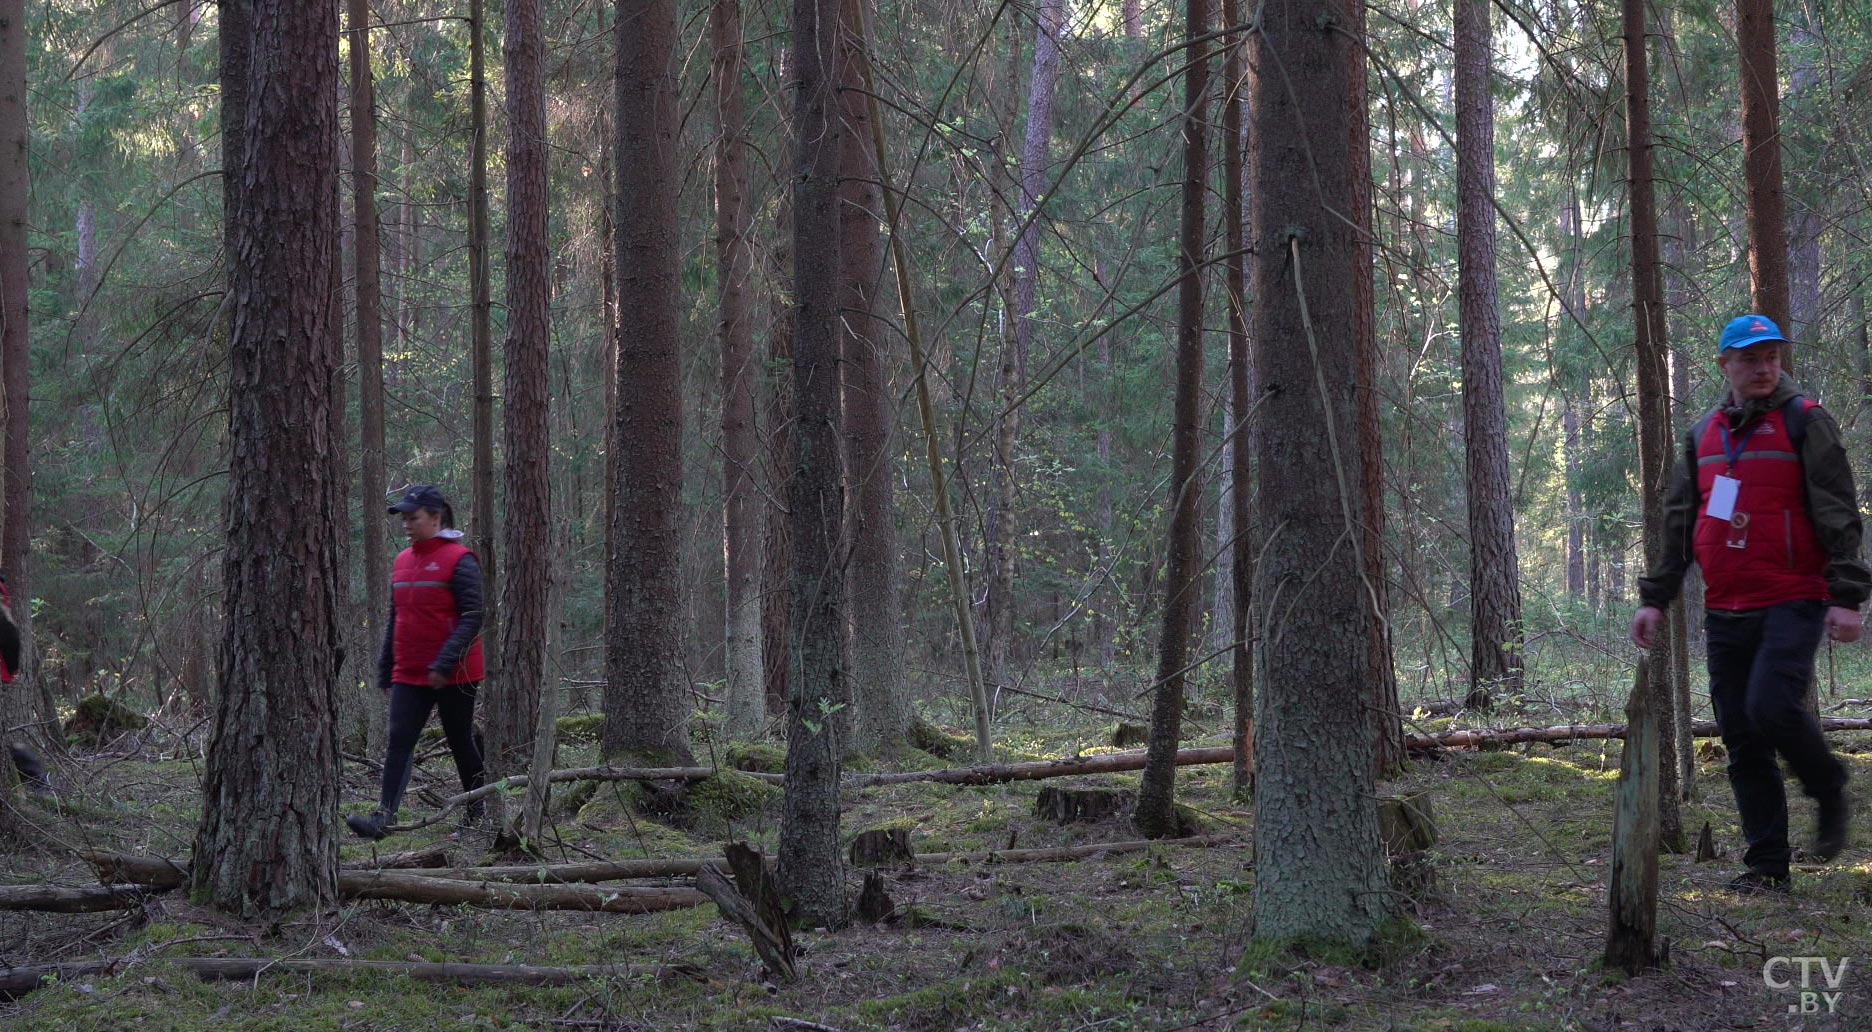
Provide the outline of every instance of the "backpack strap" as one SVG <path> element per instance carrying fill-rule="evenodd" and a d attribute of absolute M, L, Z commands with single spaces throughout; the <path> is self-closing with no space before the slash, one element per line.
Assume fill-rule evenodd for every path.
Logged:
<path fill-rule="evenodd" d="M 1809 411 L 1819 404 L 1798 394 L 1791 397 L 1781 406 L 1784 420 L 1784 424 L 1798 454 L 1804 443 L 1805 432 L 1809 421 Z"/>

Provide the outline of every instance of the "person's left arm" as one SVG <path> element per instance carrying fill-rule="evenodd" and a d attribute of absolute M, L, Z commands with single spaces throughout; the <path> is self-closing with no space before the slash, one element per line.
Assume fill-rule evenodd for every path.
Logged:
<path fill-rule="evenodd" d="M 1816 406 L 1807 412 L 1807 425 L 1801 451 L 1808 507 L 1819 543 L 1827 558 L 1825 574 L 1832 607 L 1858 612 L 1872 592 L 1872 574 L 1862 557 L 1863 528 L 1849 460 L 1838 424 L 1824 408 Z"/>
<path fill-rule="evenodd" d="M 461 556 L 454 569 L 450 584 L 455 600 L 458 622 L 430 668 L 432 675 L 440 674 L 445 678 L 455 670 L 479 634 L 483 624 L 484 614 L 484 583 L 483 574 L 474 555 L 470 553 Z"/>

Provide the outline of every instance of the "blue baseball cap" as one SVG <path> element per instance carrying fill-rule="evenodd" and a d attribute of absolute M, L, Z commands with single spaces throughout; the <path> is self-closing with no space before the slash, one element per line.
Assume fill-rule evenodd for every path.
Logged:
<path fill-rule="evenodd" d="M 448 512 L 451 507 L 442 493 L 436 486 L 425 484 L 412 484 L 407 487 L 400 501 L 389 504 L 388 512 L 392 514 L 413 512 L 419 509 L 426 509 L 438 512 Z"/>
<path fill-rule="evenodd" d="M 1747 314 L 1731 320 L 1726 326 L 1720 338 L 1719 354 L 1728 350 L 1747 348 L 1755 344 L 1767 341 L 1788 341 L 1777 324 L 1771 319 L 1761 314 Z"/>

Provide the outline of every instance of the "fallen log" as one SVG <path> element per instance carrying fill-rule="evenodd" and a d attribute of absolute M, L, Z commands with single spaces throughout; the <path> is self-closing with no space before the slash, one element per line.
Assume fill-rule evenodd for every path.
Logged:
<path fill-rule="evenodd" d="M 635 914 L 689 908 L 710 902 L 706 895 L 689 888 L 603 887 L 563 884 L 528 885 L 436 878 L 419 872 L 340 872 L 339 893 L 344 899 L 376 899 L 402 902 L 452 905 L 463 904 L 495 909 L 542 910 L 546 909 Z"/>
<path fill-rule="evenodd" d="M 628 768 L 602 766 L 553 770 L 549 777 L 549 783 L 580 781 L 608 782 L 613 781 L 701 781 L 717 776 L 722 770 L 711 767 Z M 387 826 L 384 831 L 391 833 L 410 831 L 438 823 L 452 810 L 506 789 L 527 786 L 531 779 L 529 775 L 512 775 L 498 782 L 446 798 L 436 812 L 425 818 L 409 824 Z M 784 784 L 784 775 L 743 771 L 746 776 L 776 784 Z"/>
<path fill-rule="evenodd" d="M 1128 751 L 1062 759 L 853 776 L 844 781 L 846 786 L 861 788 L 918 782 L 981 785 L 1069 776 L 1143 770 L 1146 752 Z M 1599 724 L 1450 731 L 1406 736 L 1406 748 L 1417 752 L 1534 742 L 1566 742 L 1582 740 L 1622 739 L 1626 733 L 1626 724 Z M 1176 755 L 1177 767 L 1231 763 L 1234 755 L 1231 747 L 1200 747 L 1181 750 Z M 1822 718 L 1823 732 L 1872 730 L 1872 718 Z M 1719 734 L 1715 721 L 1696 721 L 1692 733 L 1699 738 L 1718 738 Z"/>
<path fill-rule="evenodd" d="M 396 853 L 379 855 L 371 858 L 343 862 L 340 866 L 344 870 L 406 869 L 441 869 L 450 867 L 450 858 L 446 848 L 439 844 L 421 849 Z"/>
<path fill-rule="evenodd" d="M 603 888 L 566 884 L 524 884 L 435 876 L 425 871 L 339 871 L 338 886 L 341 899 L 376 899 L 429 904 L 465 904 L 497 909 L 541 909 L 643 913 L 697 906 L 707 902 L 707 897 L 691 889 L 629 887 Z M 186 879 L 186 868 L 166 859 L 87 852 L 84 856 L 105 878 L 134 882 L 147 889 L 175 888 Z M 99 905 L 93 909 L 120 909 L 135 905 L 135 900 L 125 900 L 114 906 Z M 11 909 L 50 909 L 36 906 L 18 906 Z"/>
<path fill-rule="evenodd" d="M 1143 851 L 1155 846 L 1201 848 L 1238 844 L 1244 841 L 1235 835 L 1209 835 L 1155 840 L 1132 840 L 1086 844 L 1076 846 L 986 851 L 919 854 L 914 861 L 919 865 L 935 865 L 953 863 L 977 863 L 984 864 L 1054 862 L 1072 860 L 1101 855 Z"/>
<path fill-rule="evenodd" d="M 554 864 L 510 865 L 481 867 L 456 867 L 429 869 L 416 872 L 424 877 L 526 884 L 592 883 L 643 878 L 696 876 L 705 861 L 698 859 L 659 859 L 661 860 L 595 861 Z"/>
<path fill-rule="evenodd" d="M 559 986 L 596 978 L 682 975 L 693 978 L 698 972 L 684 967 L 656 968 L 634 965 L 551 966 L 382 961 L 337 959 L 209 958 L 179 957 L 160 959 L 160 963 L 177 967 L 205 980 L 252 979 L 263 975 L 382 974 L 432 981 Z M 65 962 L 0 969 L 0 997 L 13 998 L 41 987 L 49 979 L 67 981 L 80 978 L 117 976 L 152 958 L 125 957 L 112 960 Z"/>
<path fill-rule="evenodd" d="M 135 908 L 151 896 L 171 890 L 174 886 L 133 884 L 109 884 L 92 886 L 14 885 L 0 886 L 0 911 L 31 911 L 61 913 L 91 913 Z"/>

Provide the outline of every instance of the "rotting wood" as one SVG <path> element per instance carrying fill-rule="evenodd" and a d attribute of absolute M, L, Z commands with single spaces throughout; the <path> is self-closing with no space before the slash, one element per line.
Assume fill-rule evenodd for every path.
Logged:
<path fill-rule="evenodd" d="M 688 966 L 660 967 L 633 965 L 551 966 L 413 962 L 338 959 L 268 958 L 124 957 L 112 960 L 74 961 L 0 969 L 0 997 L 15 998 L 42 986 L 49 979 L 65 981 L 80 978 L 118 976 L 141 963 L 159 963 L 179 968 L 206 980 L 251 979 L 264 975 L 371 974 L 399 976 L 431 981 L 555 986 L 608 977 L 677 976 L 700 980 L 701 972 Z"/>
<path fill-rule="evenodd" d="M 885 888 L 883 873 L 876 871 L 867 871 L 864 876 L 862 889 L 855 907 L 855 914 L 862 921 L 869 924 L 877 924 L 893 916 L 897 909 L 895 902 L 889 897 Z"/>
<path fill-rule="evenodd" d="M 869 829 L 858 834 L 850 844 L 848 855 L 853 867 L 870 867 L 910 861 L 915 858 L 908 827 L 883 827 Z"/>
<path fill-rule="evenodd" d="M 790 931 L 762 854 L 742 843 L 730 843 L 724 848 L 734 881 L 714 863 L 704 864 L 697 875 L 697 888 L 715 902 L 723 918 L 738 923 L 747 933 L 753 948 L 773 978 L 790 982 L 797 977 Z"/>
<path fill-rule="evenodd" d="M 1061 824 L 1095 822 L 1115 815 L 1136 803 L 1136 794 L 1127 790 L 1104 787 L 1073 787 L 1045 786 L 1040 789 L 1034 804 L 1034 815 Z"/>
<path fill-rule="evenodd" d="M 1609 921 L 1604 957 L 1605 965 L 1635 975 L 1661 966 L 1668 958 L 1657 942 L 1657 896 L 1659 837 L 1657 729 L 1646 680 L 1649 658 L 1640 659 L 1627 714 L 1632 733 L 1625 741 L 1615 799 L 1612 859 L 1608 897 Z"/>

